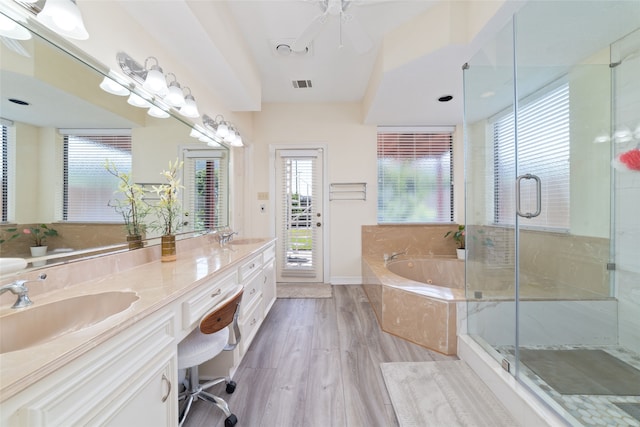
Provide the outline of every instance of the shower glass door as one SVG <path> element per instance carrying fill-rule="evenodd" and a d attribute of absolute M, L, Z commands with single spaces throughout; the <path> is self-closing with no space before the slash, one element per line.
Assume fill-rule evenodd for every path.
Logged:
<path fill-rule="evenodd" d="M 506 117 L 514 117 L 514 64 L 513 22 L 510 22 L 464 66 L 465 116 L 465 162 L 466 184 L 465 214 L 467 259 L 466 266 L 467 329 L 469 334 L 491 355 L 500 363 L 505 359 L 505 365 L 512 363 L 499 352 L 504 348 L 512 350 L 516 347 L 516 247 L 513 213 L 509 223 L 501 224 L 500 219 L 505 217 L 507 211 L 500 210 L 515 205 L 515 126 L 513 121 L 500 121 Z M 498 152 L 494 142 L 496 138 L 506 141 Z M 515 373 L 515 365 L 509 370 Z"/>
<path fill-rule="evenodd" d="M 468 332 L 501 365 L 573 425 L 610 424 L 614 413 L 632 425 L 640 425 L 621 402 L 640 405 L 640 335 L 639 331 L 640 305 L 632 296 L 639 291 L 640 259 L 630 236 L 637 242 L 640 176 L 633 163 L 640 139 L 639 47 L 640 2 L 620 1 L 528 1 L 505 27 L 470 60 L 464 71 L 465 88 L 467 273 Z M 626 152 L 628 165 L 618 158 Z"/>

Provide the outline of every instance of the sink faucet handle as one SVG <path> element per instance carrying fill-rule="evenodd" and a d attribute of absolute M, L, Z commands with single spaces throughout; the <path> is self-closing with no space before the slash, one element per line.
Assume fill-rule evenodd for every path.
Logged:
<path fill-rule="evenodd" d="M 47 278 L 47 274 L 43 273 L 42 273 L 35 279 L 16 280 L 14 283 L 15 284 L 20 286 L 24 286 L 26 283 L 31 282 L 38 282 L 43 281 Z"/>

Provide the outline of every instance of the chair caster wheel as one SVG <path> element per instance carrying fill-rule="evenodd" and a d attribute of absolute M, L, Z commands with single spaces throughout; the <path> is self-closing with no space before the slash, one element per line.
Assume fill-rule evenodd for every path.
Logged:
<path fill-rule="evenodd" d="M 236 425 L 238 421 L 236 416 L 233 414 L 230 415 L 230 416 L 225 419 L 225 427 L 232 427 Z"/>
<path fill-rule="evenodd" d="M 230 381 L 230 382 L 226 384 L 226 391 L 228 394 L 232 394 L 235 391 L 236 387 L 236 382 L 232 381 Z"/>

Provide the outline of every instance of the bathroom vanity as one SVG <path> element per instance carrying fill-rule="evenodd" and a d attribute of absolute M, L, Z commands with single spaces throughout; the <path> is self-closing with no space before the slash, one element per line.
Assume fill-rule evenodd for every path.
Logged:
<path fill-rule="evenodd" d="M 0 357 L 0 426 L 139 425 L 174 426 L 178 421 L 177 347 L 179 342 L 197 327 L 202 316 L 240 286 L 245 288 L 239 319 L 242 337 L 240 345 L 214 366 L 216 370 L 233 375 L 266 315 L 275 301 L 275 244 L 273 239 L 245 239 L 220 247 L 203 236 L 192 240 L 205 239 L 179 249 L 177 262 L 160 263 L 153 247 L 120 254 L 154 259 L 118 271 L 123 259 L 100 258 L 91 262 L 108 263 L 105 267 L 89 267 L 96 271 L 106 270 L 115 272 L 33 296 L 34 305 L 24 310 L 26 316 L 31 309 L 39 317 L 38 309 L 47 315 L 25 327 L 26 341 L 7 333 Z M 37 329 L 38 322 L 54 331 L 58 323 L 68 325 L 61 335 L 39 343 L 29 343 L 29 328 Z M 16 314 L 4 301 L 0 310 L 0 330 L 8 317 Z M 72 276 L 72 270 L 51 270 L 48 279 L 55 279 L 56 274 Z M 69 318 L 77 320 L 82 329 L 70 332 Z M 88 310 L 82 305 L 90 303 L 94 310 Z M 85 261 L 75 264 L 78 269 L 86 268 L 81 265 Z"/>

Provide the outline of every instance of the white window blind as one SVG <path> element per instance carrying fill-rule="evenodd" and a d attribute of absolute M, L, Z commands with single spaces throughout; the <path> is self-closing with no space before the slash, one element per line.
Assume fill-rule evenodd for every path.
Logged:
<path fill-rule="evenodd" d="M 108 201 L 122 196 L 116 193 L 118 186 L 118 179 L 107 172 L 104 166 L 107 159 L 117 167 L 119 172 L 131 173 L 131 138 L 130 131 L 124 130 L 113 131 L 61 130 L 64 142 L 63 159 L 64 167 L 62 220 L 76 222 L 123 222 L 122 217 L 112 207 L 108 206 Z"/>
<path fill-rule="evenodd" d="M 451 222 L 453 218 L 452 143 L 452 132 L 405 132 L 389 131 L 382 128 L 378 130 L 377 147 L 378 169 L 378 223 L 418 223 Z"/>
<path fill-rule="evenodd" d="M 184 171 L 183 183 L 185 188 L 184 193 L 184 204 L 185 210 L 188 214 L 187 220 L 194 230 L 209 230 L 228 225 L 228 204 L 225 191 L 228 181 L 228 170 L 226 156 L 226 152 L 222 150 L 197 148 L 199 149 L 183 149 Z"/>
<path fill-rule="evenodd" d="M 515 160 L 517 155 L 517 175 L 529 173 L 539 176 L 542 182 L 541 213 L 538 217 L 524 220 L 520 225 L 559 229 L 569 229 L 570 192 L 570 127 L 569 84 L 564 83 L 527 102 L 523 103 L 518 112 L 517 135 L 517 146 L 515 142 L 514 114 L 511 113 L 493 122 L 494 154 L 494 196 L 495 220 L 497 224 L 511 225 L 515 224 L 515 193 L 516 165 Z M 532 212 L 536 210 L 536 191 L 532 180 L 523 180 L 521 188 L 521 212 Z"/>

